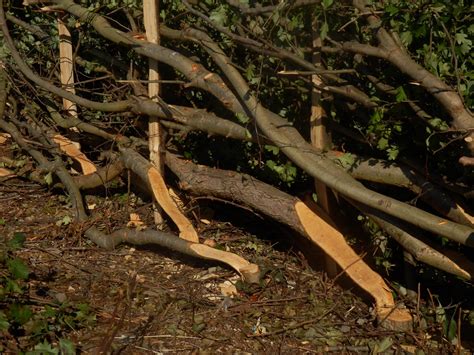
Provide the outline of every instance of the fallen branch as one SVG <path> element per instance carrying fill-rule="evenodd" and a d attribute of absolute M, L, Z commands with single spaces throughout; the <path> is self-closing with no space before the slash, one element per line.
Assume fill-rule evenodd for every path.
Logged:
<path fill-rule="evenodd" d="M 84 234 L 95 243 L 100 246 L 107 249 L 112 249 L 121 243 L 125 242 L 134 245 L 145 245 L 152 244 L 161 246 L 184 254 L 203 259 L 217 261 L 227 264 L 237 271 L 242 277 L 244 281 L 251 283 L 258 283 L 260 279 L 260 271 L 258 265 L 250 263 L 244 259 L 235 254 L 215 249 L 203 244 L 190 242 L 176 237 L 175 235 L 155 230 L 149 230 L 141 231 L 134 229 L 122 229 L 115 231 L 109 235 L 106 235 L 95 228 L 90 228 Z"/>

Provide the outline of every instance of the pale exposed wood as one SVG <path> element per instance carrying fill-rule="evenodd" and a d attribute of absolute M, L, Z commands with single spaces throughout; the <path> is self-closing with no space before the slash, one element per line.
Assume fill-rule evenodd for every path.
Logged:
<path fill-rule="evenodd" d="M 250 263 L 248 261 L 237 255 L 232 253 L 219 250 L 203 244 L 191 244 L 189 248 L 201 257 L 205 259 L 218 260 L 227 264 L 239 272 L 239 273 L 246 282 L 253 283 L 258 283 L 260 276 L 260 271 L 258 265 Z"/>
<path fill-rule="evenodd" d="M 80 151 L 78 143 L 72 141 L 65 137 L 58 134 L 53 137 L 53 141 L 59 145 L 60 149 L 64 152 L 70 157 L 75 160 L 81 165 L 82 173 L 86 175 L 95 173 L 97 170 L 96 166 L 89 160 L 85 154 Z"/>
<path fill-rule="evenodd" d="M 61 83 L 64 89 L 74 94 L 75 94 L 74 82 L 73 51 L 71 39 L 71 35 L 63 20 L 59 16 L 57 21 L 58 25 L 60 68 L 60 77 Z M 97 169 L 93 163 L 81 152 L 79 143 L 73 142 L 66 138 L 60 135 L 56 135 L 53 139 L 68 156 L 78 161 L 81 166 L 83 174 L 91 174 L 97 171 Z M 78 117 L 77 106 L 74 102 L 63 98 L 63 108 L 71 117 Z M 76 127 L 71 129 L 75 131 L 79 131 Z"/>
<path fill-rule="evenodd" d="M 310 77 L 314 86 L 312 90 L 312 102 L 310 122 L 310 137 L 312 145 L 318 149 L 323 150 L 328 148 L 331 144 L 331 140 L 323 121 L 325 114 L 321 104 L 321 91 L 316 89 L 316 87 L 320 87 L 323 83 L 319 75 L 315 74 Z M 329 216 L 333 215 L 333 210 L 331 200 L 332 193 L 324 184 L 317 180 L 314 180 L 317 202 Z M 318 68 L 321 64 L 321 55 L 320 49 L 322 46 L 322 42 L 320 37 L 316 19 L 315 18 L 313 28 L 313 62 Z M 331 258 L 326 258 L 325 262 L 327 275 L 334 277 L 338 273 L 336 265 Z"/>
<path fill-rule="evenodd" d="M 0 144 L 3 144 L 7 142 L 11 137 L 9 134 L 5 133 L 0 133 Z"/>
<path fill-rule="evenodd" d="M 129 219 L 130 218 L 129 222 L 127 223 L 127 227 L 130 228 L 136 228 L 140 230 L 142 230 L 146 228 L 147 227 L 141 219 L 139 214 L 135 213 L 130 213 Z"/>
<path fill-rule="evenodd" d="M 164 167 L 163 159 L 161 155 L 162 149 L 162 135 L 163 137 L 162 127 L 159 123 L 158 117 L 153 116 L 149 116 L 149 139 L 150 161 L 157 167 L 159 172 L 163 175 Z M 147 41 L 157 44 L 160 42 L 159 29 L 159 0 L 144 0 L 143 3 L 144 23 Z M 149 77 L 148 92 L 149 96 L 152 100 L 157 101 L 160 94 L 159 74 L 157 61 L 149 59 Z M 157 206 L 155 206 L 155 213 L 154 215 L 156 224 L 160 224 L 164 221 Z"/>
<path fill-rule="evenodd" d="M 16 176 L 14 172 L 12 170 L 5 168 L 0 167 L 0 177 L 12 177 Z"/>
<path fill-rule="evenodd" d="M 73 52 L 70 33 L 68 29 L 61 18 L 58 18 L 59 45 L 60 61 L 60 75 L 61 83 L 64 89 L 72 93 L 75 93 L 74 83 L 73 62 Z M 77 108 L 76 104 L 66 99 L 63 99 L 63 106 L 64 110 L 68 112 L 72 117 L 77 117 Z"/>
<path fill-rule="evenodd" d="M 303 203 L 298 201 L 295 205 L 295 210 L 299 219 L 311 241 L 318 245 L 322 250 L 334 260 L 355 283 L 369 294 L 375 301 L 378 321 L 390 328 L 401 329 L 407 329 L 411 327 L 412 323 L 412 318 L 407 309 L 397 309 L 390 289 L 381 276 L 372 270 L 353 250 L 346 242 L 342 234 L 322 219 L 317 215 Z"/>
<path fill-rule="evenodd" d="M 198 235 L 191 222 L 181 212 L 169 194 L 165 183 L 161 173 L 157 169 L 156 167 L 152 166 L 148 171 L 148 178 L 153 191 L 153 194 L 155 198 L 160 205 L 177 226 L 180 231 L 180 237 L 192 242 L 199 243 Z"/>
<path fill-rule="evenodd" d="M 456 203 L 456 204 L 455 208 L 459 210 L 466 218 L 471 224 L 472 225 L 474 226 L 474 216 L 473 216 L 466 211 L 462 206 Z"/>

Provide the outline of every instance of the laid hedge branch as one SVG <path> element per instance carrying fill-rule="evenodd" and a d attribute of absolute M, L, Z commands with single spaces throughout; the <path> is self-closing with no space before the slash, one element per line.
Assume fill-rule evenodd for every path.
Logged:
<path fill-rule="evenodd" d="M 203 196 L 212 196 L 235 202 L 267 216 L 290 227 L 319 247 L 332 259 L 338 264 L 341 268 L 360 288 L 366 292 L 375 300 L 378 320 L 386 327 L 400 329 L 411 328 L 411 318 L 407 310 L 397 308 L 389 288 L 380 276 L 371 269 L 352 249 L 346 242 L 342 234 L 335 229 L 323 211 L 318 211 L 318 215 L 316 214 L 297 198 L 287 194 L 248 175 L 216 169 L 194 164 L 188 161 L 181 160 L 170 154 L 166 154 L 166 164 L 179 179 L 180 188 L 193 194 Z M 326 219 L 319 217 L 324 215 Z"/>
<path fill-rule="evenodd" d="M 166 164 L 178 178 L 180 188 L 194 195 L 216 197 L 234 202 L 275 220 L 289 227 L 305 237 L 306 232 L 293 209 L 298 199 L 256 179 L 246 174 L 211 168 L 180 159 L 171 153 L 166 154 Z M 373 210 L 371 216 L 384 229 L 391 232 L 389 234 L 418 260 L 432 266 L 466 279 L 472 279 L 471 271 L 464 269 L 425 243 L 417 239 L 393 224 L 387 222 L 383 219 L 375 216 Z M 367 214 L 371 213 L 365 207 L 358 204 L 357 207 Z M 330 221 L 323 211 L 318 210 L 318 215 Z"/>
<path fill-rule="evenodd" d="M 246 114 L 255 119 L 258 126 L 267 137 L 277 146 L 297 165 L 313 177 L 324 183 L 332 189 L 369 207 L 376 209 L 429 231 L 443 236 L 457 242 L 474 247 L 474 229 L 466 226 L 457 224 L 444 219 L 435 217 L 429 213 L 368 189 L 354 179 L 339 167 L 319 153 L 309 144 L 303 138 L 285 119 L 264 108 L 252 94 L 246 82 L 217 44 L 206 34 L 200 31 L 188 28 L 187 32 L 198 40 L 222 71 L 232 86 L 234 91 L 238 96 L 238 100 L 231 106 L 237 107 L 244 103 Z M 214 94 L 221 96 L 224 85 L 215 74 L 208 81 L 207 86 L 210 90 L 210 80 L 214 84 L 220 83 L 220 91 Z M 223 101 L 230 107 L 229 101 Z"/>
<path fill-rule="evenodd" d="M 154 230 L 147 230 L 141 231 L 134 229 L 120 229 L 108 235 L 104 234 L 96 228 L 90 228 L 84 234 L 95 243 L 100 246 L 107 249 L 112 249 L 122 243 L 128 243 L 134 245 L 158 245 L 184 254 L 203 259 L 221 262 L 229 265 L 239 273 L 244 281 L 251 283 L 258 283 L 260 279 L 260 271 L 258 265 L 251 263 L 235 254 L 215 249 L 203 244 L 195 243 L 184 240 L 172 234 Z"/>

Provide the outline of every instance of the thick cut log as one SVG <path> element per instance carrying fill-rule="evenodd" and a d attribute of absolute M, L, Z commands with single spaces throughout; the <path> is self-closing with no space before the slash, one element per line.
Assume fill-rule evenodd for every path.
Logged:
<path fill-rule="evenodd" d="M 381 277 L 368 266 L 353 250 L 346 242 L 342 234 L 333 227 L 327 219 L 325 220 L 316 214 L 297 198 L 289 195 L 271 186 L 261 182 L 247 175 L 200 166 L 179 159 L 168 153 L 166 159 L 166 164 L 179 177 L 181 188 L 200 195 L 216 196 L 248 206 L 289 226 L 318 246 L 337 263 L 354 282 L 375 300 L 378 321 L 386 327 L 397 329 L 411 329 L 412 319 L 407 310 L 397 308 L 390 290 Z"/>

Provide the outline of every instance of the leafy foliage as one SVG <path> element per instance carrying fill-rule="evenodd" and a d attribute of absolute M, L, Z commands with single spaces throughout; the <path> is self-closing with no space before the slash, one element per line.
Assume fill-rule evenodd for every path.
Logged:
<path fill-rule="evenodd" d="M 72 354 L 76 352 L 75 344 L 66 338 L 72 330 L 92 326 L 95 322 L 95 316 L 87 304 L 80 304 L 74 305 L 67 302 L 54 304 L 38 305 L 30 295 L 30 268 L 27 263 L 15 255 L 22 249 L 26 238 L 23 233 L 17 233 L 10 239 L 5 241 L 0 250 L 0 333 L 5 341 L 14 337 L 21 337 L 22 341 L 18 341 L 18 350 L 24 351 L 30 349 L 26 354 L 60 354 Z M 9 352 L 13 351 L 0 339 L 0 351 Z"/>

